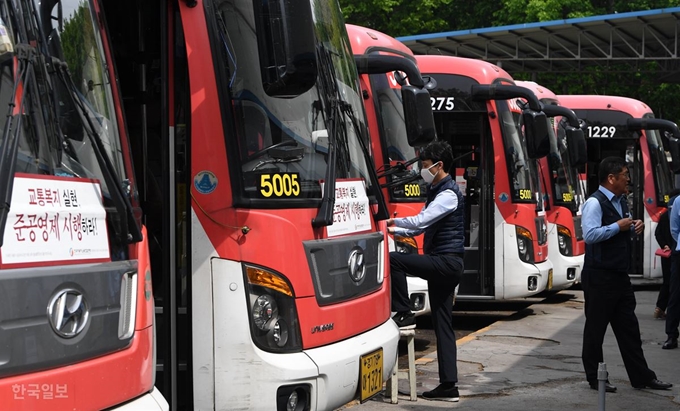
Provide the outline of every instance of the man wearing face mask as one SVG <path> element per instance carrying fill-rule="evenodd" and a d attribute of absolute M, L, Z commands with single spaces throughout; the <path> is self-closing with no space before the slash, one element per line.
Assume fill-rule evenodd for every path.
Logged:
<path fill-rule="evenodd" d="M 447 171 L 452 165 L 453 159 L 452 150 L 449 144 L 443 141 L 435 141 L 424 148 L 419 154 L 422 165 L 421 176 L 428 185 L 426 204 L 417 216 L 387 219 L 388 232 L 404 236 L 414 236 L 424 233 L 424 254 L 409 254 L 397 252 L 390 252 L 390 264 L 392 283 L 392 311 L 397 313 L 392 317 L 399 327 L 415 324 L 415 316 L 410 310 L 406 277 L 406 272 L 428 281 L 428 290 L 437 345 L 437 355 L 440 384 L 436 389 L 423 393 L 424 398 L 458 402 L 456 342 L 452 324 L 453 291 L 460 281 L 463 271 L 464 241 L 464 198 L 457 185 Z"/>

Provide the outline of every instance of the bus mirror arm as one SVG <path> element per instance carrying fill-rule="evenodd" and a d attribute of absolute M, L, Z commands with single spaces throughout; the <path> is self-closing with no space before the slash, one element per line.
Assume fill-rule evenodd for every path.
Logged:
<path fill-rule="evenodd" d="M 471 86 L 471 95 L 473 100 L 481 101 L 496 100 L 508 100 L 516 98 L 523 98 L 528 102 L 529 110 L 524 105 L 522 109 L 522 120 L 524 124 L 524 132 L 527 145 L 527 154 L 530 159 L 537 159 L 546 156 L 550 151 L 550 142 L 548 132 L 548 127 L 547 116 L 542 110 L 542 105 L 536 96 L 530 89 L 523 87 L 511 85 L 500 85 L 496 84 L 486 85 L 480 85 L 476 84 Z"/>
<path fill-rule="evenodd" d="M 662 130 L 666 132 L 661 134 L 665 136 L 662 140 L 665 149 L 669 151 L 671 155 L 671 168 L 674 173 L 680 173 L 680 131 L 676 123 L 665 119 L 643 118 L 632 118 L 627 120 L 627 128 L 632 131 L 651 130 Z"/>
<path fill-rule="evenodd" d="M 566 120 L 567 124 L 564 128 L 567 141 L 568 153 L 571 163 L 576 166 L 580 166 L 586 164 L 587 160 L 586 143 L 581 123 L 578 118 L 572 110 L 566 107 L 549 104 L 542 104 L 542 111 L 549 117 L 556 117 L 561 116 Z"/>
<path fill-rule="evenodd" d="M 539 100 L 531 90 L 527 88 L 518 86 L 493 84 L 489 85 L 478 85 L 476 84 L 471 86 L 471 93 L 472 99 L 477 101 L 498 100 L 507 100 L 515 98 L 524 98 L 528 103 L 530 109 L 537 112 L 542 111 L 542 106 Z"/>
<path fill-rule="evenodd" d="M 629 118 L 626 125 L 628 130 L 634 131 L 649 130 L 662 130 L 670 132 L 675 139 L 680 139 L 680 130 L 677 125 L 677 124 L 671 121 L 663 119 L 645 118 Z"/>
<path fill-rule="evenodd" d="M 361 55 L 354 55 L 356 65 L 359 74 L 377 74 L 386 73 L 394 71 L 401 71 L 405 73 L 410 84 L 419 88 L 425 88 L 427 83 L 423 78 L 416 64 L 411 60 L 404 57 L 381 55 L 374 54 L 368 55 L 365 54 Z M 400 82 L 400 85 L 405 85 Z"/>
<path fill-rule="evenodd" d="M 569 125 L 575 128 L 580 129 L 580 125 L 579 120 L 574 111 L 568 108 L 567 107 L 549 104 L 542 104 L 542 111 L 549 117 L 556 117 L 560 116 L 566 118 Z"/>

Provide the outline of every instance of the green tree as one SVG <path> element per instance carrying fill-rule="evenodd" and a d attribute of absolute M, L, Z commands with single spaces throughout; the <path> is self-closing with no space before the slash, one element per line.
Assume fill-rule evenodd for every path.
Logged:
<path fill-rule="evenodd" d="M 64 55 L 64 60 L 67 63 L 75 84 L 79 87 L 83 85 L 84 70 L 89 53 L 94 45 L 92 39 L 94 38 L 89 7 L 82 1 L 72 15 L 65 18 L 64 27 L 60 35 L 61 44 Z"/>
<path fill-rule="evenodd" d="M 339 0 L 346 22 L 374 29 L 395 37 L 414 34 L 438 32 L 448 30 L 450 25 L 445 17 L 447 8 L 451 7 L 453 0 Z"/>
<path fill-rule="evenodd" d="M 597 0 L 591 2 L 579 0 L 502 0 L 502 7 L 493 13 L 494 20 L 488 26 L 495 26 L 565 19 L 645 10 L 657 9 L 677 6 L 677 1 L 667 0 L 635 0 L 631 1 Z"/>
<path fill-rule="evenodd" d="M 494 20 L 492 25 L 496 26 L 534 22 L 557 20 L 589 16 L 595 14 L 595 9 L 591 3 L 578 0 L 502 0 L 502 8 L 493 13 Z"/>
<path fill-rule="evenodd" d="M 401 0 L 339 0 L 347 22 L 375 29 L 393 37 L 507 25 L 530 23 L 672 7 L 678 6 L 677 0 L 500 0 L 416 0 L 412 2 Z M 510 72 L 515 79 L 531 79 L 559 94 L 607 94 L 628 96 L 645 102 L 652 108 L 657 116 L 675 121 L 680 121 L 680 84 L 661 82 L 660 70 L 655 63 L 648 63 L 636 68 L 626 64 L 608 63 L 586 68 L 573 73 L 527 72 Z"/>

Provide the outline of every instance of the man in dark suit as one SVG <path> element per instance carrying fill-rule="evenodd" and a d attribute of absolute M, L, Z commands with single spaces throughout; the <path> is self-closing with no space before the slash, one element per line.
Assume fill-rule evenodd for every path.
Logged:
<path fill-rule="evenodd" d="M 668 211 L 664 212 L 659 218 L 657 226 L 654 234 L 659 246 L 662 250 L 667 251 L 670 255 L 661 257 L 662 279 L 662 284 L 658 296 L 654 313 L 654 318 L 665 318 L 669 297 L 669 292 L 671 269 L 671 261 L 670 252 L 675 250 L 677 245 L 676 241 L 672 237 L 670 225 L 670 215 L 673 203 L 675 199 L 680 193 L 680 189 L 673 189 L 669 194 L 670 198 L 668 202 Z"/>
<path fill-rule="evenodd" d="M 603 361 L 602 345 L 607 327 L 611 323 L 629 379 L 634 388 L 669 389 L 672 384 L 659 381 L 656 375 L 648 366 L 643 353 L 638 320 L 635 314 L 636 301 L 634 291 L 628 274 L 632 235 L 640 235 L 644 229 L 644 223 L 640 220 L 633 220 L 629 212 L 626 196 L 630 179 L 625 161 L 617 157 L 607 157 L 600 162 L 598 173 L 600 186 L 585 203 L 582 210 L 582 227 L 586 248 L 582 279 L 582 287 L 584 292 L 586 321 L 584 329 L 582 359 L 587 379 L 592 389 L 598 390 L 597 372 L 598 364 Z M 606 392 L 616 392 L 616 387 L 607 381 Z"/>

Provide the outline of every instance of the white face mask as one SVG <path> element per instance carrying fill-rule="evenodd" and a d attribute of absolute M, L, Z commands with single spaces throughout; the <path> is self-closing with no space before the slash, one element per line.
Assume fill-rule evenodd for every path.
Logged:
<path fill-rule="evenodd" d="M 429 170 L 438 164 L 438 162 L 431 166 L 426 169 L 421 169 L 420 175 L 427 184 L 431 184 L 434 179 L 436 175 L 435 173 L 433 176 Z"/>

